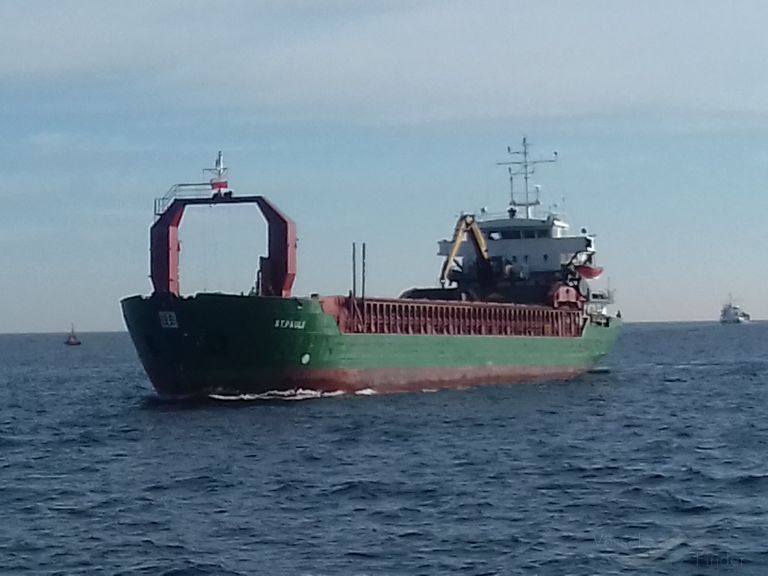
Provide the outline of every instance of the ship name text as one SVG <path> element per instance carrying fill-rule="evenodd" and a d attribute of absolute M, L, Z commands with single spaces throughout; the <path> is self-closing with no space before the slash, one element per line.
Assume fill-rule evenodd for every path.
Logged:
<path fill-rule="evenodd" d="M 305 330 L 305 320 L 300 320 L 276 319 L 274 322 L 274 327 L 284 329 Z"/>

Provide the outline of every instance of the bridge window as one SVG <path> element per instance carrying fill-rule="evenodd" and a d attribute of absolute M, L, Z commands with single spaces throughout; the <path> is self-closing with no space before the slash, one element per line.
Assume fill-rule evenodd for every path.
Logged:
<path fill-rule="evenodd" d="M 536 231 L 534 230 L 527 230 L 523 231 L 523 238 L 527 239 L 531 239 L 536 237 Z"/>

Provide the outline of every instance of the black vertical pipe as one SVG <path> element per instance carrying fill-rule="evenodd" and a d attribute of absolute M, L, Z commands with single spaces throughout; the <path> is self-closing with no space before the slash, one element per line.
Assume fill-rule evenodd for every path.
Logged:
<path fill-rule="evenodd" d="M 366 306 L 365 300 L 366 284 L 366 244 L 364 241 L 362 244 L 362 276 L 361 280 L 362 306 L 363 307 L 362 314 L 363 325 L 365 326 L 367 321 Z"/>
<path fill-rule="evenodd" d="M 357 264 L 356 247 L 356 243 L 352 242 L 352 295 L 353 299 L 356 298 L 357 282 Z"/>

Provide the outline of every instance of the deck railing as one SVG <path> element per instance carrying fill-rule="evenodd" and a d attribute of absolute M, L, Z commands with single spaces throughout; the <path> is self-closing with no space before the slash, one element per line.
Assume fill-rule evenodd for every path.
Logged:
<path fill-rule="evenodd" d="M 346 297 L 324 299 L 323 308 L 336 317 L 341 331 L 345 333 L 376 334 L 452 335 L 580 337 L 587 321 L 582 310 L 562 310 L 538 306 L 507 304 L 391 299 L 366 299 Z"/>
<path fill-rule="evenodd" d="M 211 196 L 216 191 L 212 191 L 211 184 L 204 182 L 199 183 L 183 183 L 172 186 L 164 196 L 154 200 L 154 210 L 155 216 L 161 216 L 170 205 L 175 199 L 194 198 L 202 198 Z"/>

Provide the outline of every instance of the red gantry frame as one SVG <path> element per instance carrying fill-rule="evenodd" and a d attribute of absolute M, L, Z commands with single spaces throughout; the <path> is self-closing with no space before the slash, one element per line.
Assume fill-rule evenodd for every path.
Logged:
<path fill-rule="evenodd" d="M 230 194 L 216 193 L 208 197 L 174 198 L 158 216 L 150 231 L 151 269 L 151 278 L 155 293 L 168 293 L 180 296 L 179 275 L 179 254 L 180 250 L 179 229 L 186 207 L 193 205 L 208 205 L 257 204 L 268 224 L 268 257 L 260 257 L 261 294 L 267 296 L 290 297 L 297 270 L 297 240 L 295 223 L 285 215 L 271 202 L 263 196 L 234 196 Z"/>

